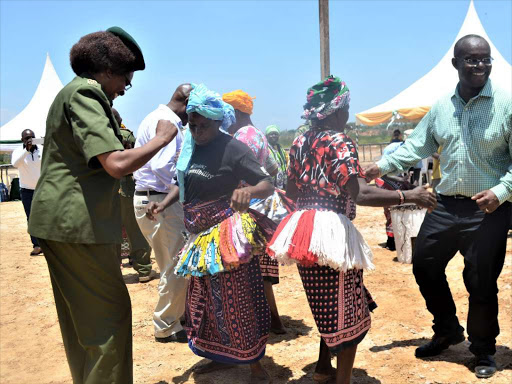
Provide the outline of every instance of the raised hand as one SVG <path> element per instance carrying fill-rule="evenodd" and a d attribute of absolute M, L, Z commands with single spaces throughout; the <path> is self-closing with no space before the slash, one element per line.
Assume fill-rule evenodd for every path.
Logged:
<path fill-rule="evenodd" d="M 245 188 L 241 188 L 239 189 L 235 189 L 232 195 L 231 200 L 231 205 L 230 203 L 231 208 L 237 211 L 242 212 L 246 211 L 249 207 L 252 196 L 250 192 Z"/>
<path fill-rule="evenodd" d="M 26 140 L 25 147 L 28 152 L 32 152 L 33 150 L 32 138 L 30 138 Z"/>
<path fill-rule="evenodd" d="M 421 207 L 426 208 L 430 213 L 434 210 L 437 205 L 436 195 L 428 190 L 428 184 L 423 186 L 419 186 L 411 190 L 403 192 L 405 197 L 406 202 L 410 201 L 416 204 Z"/>
<path fill-rule="evenodd" d="M 379 167 L 375 163 L 371 165 L 364 170 L 368 182 L 377 178 L 381 176 Z"/>
<path fill-rule="evenodd" d="M 156 137 L 159 137 L 163 139 L 166 144 L 170 143 L 175 137 L 178 133 L 178 129 L 174 124 L 167 120 L 159 120 L 157 124 L 156 131 Z"/>

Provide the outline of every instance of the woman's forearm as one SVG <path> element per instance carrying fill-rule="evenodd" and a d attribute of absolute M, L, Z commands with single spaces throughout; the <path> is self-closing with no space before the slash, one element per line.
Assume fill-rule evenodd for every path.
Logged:
<path fill-rule="evenodd" d="M 347 184 L 347 188 L 351 196 L 358 205 L 369 206 L 388 206 L 400 204 L 400 194 L 396 191 L 386 190 L 368 186 L 368 185 L 364 179 L 357 177 L 351 177 Z"/>
<path fill-rule="evenodd" d="M 141 147 L 119 151 L 104 153 L 97 156 L 98 159 L 105 170 L 113 177 L 118 179 L 124 176 L 132 173 L 144 165 L 162 148 L 166 145 L 166 142 L 157 136 Z"/>
<path fill-rule="evenodd" d="M 171 185 L 169 193 L 166 196 L 162 201 L 161 204 L 162 204 L 162 208 L 165 209 L 178 201 L 179 197 L 179 187 L 175 185 Z"/>
<path fill-rule="evenodd" d="M 172 141 L 176 136 L 178 132 L 178 128 L 174 124 L 167 120 L 159 120 L 157 124 L 155 137 L 143 146 L 137 148 L 120 151 L 115 151 L 101 154 L 97 156 L 102 166 L 112 177 L 120 179 L 121 177 L 132 173 L 144 165 L 162 148 Z"/>
<path fill-rule="evenodd" d="M 391 191 L 368 186 L 364 178 L 352 177 L 347 184 L 348 191 L 358 205 L 371 206 L 385 206 L 398 205 L 404 203 L 413 203 L 428 209 L 430 211 L 436 207 L 436 198 L 434 194 L 426 189 L 426 187 L 418 187 L 412 190 L 402 191 Z"/>
<path fill-rule="evenodd" d="M 250 192 L 252 198 L 255 198 L 264 199 L 271 195 L 274 191 L 274 186 L 268 181 L 267 180 L 263 180 L 254 186 L 251 186 L 245 187 L 248 192 Z"/>

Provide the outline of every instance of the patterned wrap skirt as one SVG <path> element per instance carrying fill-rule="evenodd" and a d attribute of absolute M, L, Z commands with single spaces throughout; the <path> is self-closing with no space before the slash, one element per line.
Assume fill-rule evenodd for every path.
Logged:
<path fill-rule="evenodd" d="M 327 252 L 339 249 L 336 264 L 332 254 L 324 258 L 314 254 L 308 246 L 313 242 L 311 233 L 315 230 L 325 233 L 329 232 L 319 220 L 326 217 L 334 221 L 341 215 L 342 208 L 336 199 L 327 197 L 314 199 L 310 198 L 297 200 L 297 211 L 285 219 L 278 228 L 269 244 L 268 248 L 272 248 L 277 237 L 281 234 L 290 238 L 293 245 L 289 250 L 290 254 L 305 253 L 300 256 L 291 256 L 285 251 L 285 255 L 297 263 L 298 269 L 308 301 L 311 310 L 320 334 L 332 354 L 336 354 L 361 342 L 371 326 L 370 311 L 377 307 L 364 285 L 363 276 L 364 262 L 369 267 L 373 267 L 365 244 L 357 244 L 360 248 L 361 268 L 347 267 L 347 260 L 339 261 L 350 257 L 344 254 L 342 245 L 349 251 L 354 247 L 351 243 L 364 241 L 355 233 L 350 234 L 351 229 L 344 221 L 346 217 L 339 220 L 345 223 L 329 238 L 323 237 L 322 242 L 328 241 L 332 244 L 325 244 Z M 290 229 L 286 222 L 291 220 L 298 212 L 302 212 L 299 223 L 291 229 L 294 233 L 281 233 Z M 343 237 L 347 239 L 352 236 L 352 240 L 342 240 L 346 244 L 340 244 Z M 277 256 L 274 252 L 267 250 L 273 258 Z M 345 230 L 348 232 L 340 236 L 339 230 Z M 331 216 L 325 216 L 326 211 L 330 211 Z M 327 226 L 332 227 L 333 222 L 329 222 Z M 324 265 L 318 265 L 321 260 Z M 334 269 L 335 264 L 340 267 Z M 349 264 L 355 262 L 349 260 Z"/>
<path fill-rule="evenodd" d="M 270 311 L 265 297 L 259 261 L 259 257 L 254 257 L 235 268 L 217 273 L 200 276 L 191 276 L 187 293 L 185 313 L 186 322 L 184 327 L 187 333 L 189 347 L 197 355 L 219 362 L 241 364 L 249 364 L 257 361 L 264 356 L 270 328 Z M 232 213 L 227 211 L 228 206 L 223 202 L 215 202 L 184 206 L 187 229 L 197 233 L 208 229 L 229 217 Z M 263 221 L 262 228 L 258 229 L 264 234 L 269 234 L 268 222 Z M 253 215 L 256 223 L 261 222 L 261 216 Z M 219 209 L 223 212 L 213 210 L 214 205 Z"/>
<path fill-rule="evenodd" d="M 277 189 L 275 189 L 274 193 L 266 199 L 253 199 L 252 198 L 250 208 L 266 216 L 275 223 L 278 224 L 289 214 L 294 211 L 295 207 L 294 202 L 287 198 L 284 191 Z M 270 281 L 273 285 L 279 283 L 279 265 L 278 261 L 269 257 L 267 253 L 263 253 L 260 257 L 260 263 L 261 273 L 264 281 Z"/>

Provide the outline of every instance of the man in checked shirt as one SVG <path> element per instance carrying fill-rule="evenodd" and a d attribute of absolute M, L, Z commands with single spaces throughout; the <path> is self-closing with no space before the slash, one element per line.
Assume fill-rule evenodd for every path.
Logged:
<path fill-rule="evenodd" d="M 466 35 L 455 44 L 452 64 L 458 72 L 459 82 L 453 93 L 439 99 L 418 125 L 403 146 L 367 169 L 367 175 L 372 178 L 392 172 L 406 170 L 418 161 L 431 155 L 442 145 L 441 162 L 442 179 L 436 189 L 438 193 L 438 204 L 435 210 L 426 216 L 416 241 L 413 259 L 413 272 L 428 309 L 433 315 L 434 336 L 430 342 L 416 349 L 416 356 L 421 358 L 440 354 L 443 350 L 464 340 L 464 328 L 460 326 L 456 313 L 456 308 L 445 275 L 445 267 L 458 251 L 463 255 L 465 264 L 463 276 L 469 295 L 469 310 L 467 324 L 471 352 L 476 356 L 475 373 L 478 378 L 489 378 L 497 371 L 494 358 L 496 339 L 499 333 L 498 314 L 497 280 L 504 264 L 507 234 L 511 217 L 512 183 L 512 100 L 510 95 L 489 79 L 492 67 L 491 48 L 485 39 L 476 35 Z"/>

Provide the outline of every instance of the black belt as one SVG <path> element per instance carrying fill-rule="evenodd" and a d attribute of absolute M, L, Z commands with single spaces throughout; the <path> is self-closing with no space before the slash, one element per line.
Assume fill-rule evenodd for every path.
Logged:
<path fill-rule="evenodd" d="M 470 199 L 472 198 L 467 196 L 461 195 L 440 195 L 445 198 L 462 199 L 460 200 L 465 199 Z"/>
<path fill-rule="evenodd" d="M 161 192 L 150 190 L 148 191 L 135 191 L 135 195 L 140 196 L 154 195 L 167 194 L 166 192 Z"/>

